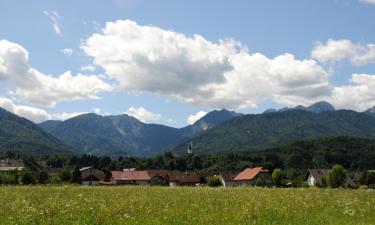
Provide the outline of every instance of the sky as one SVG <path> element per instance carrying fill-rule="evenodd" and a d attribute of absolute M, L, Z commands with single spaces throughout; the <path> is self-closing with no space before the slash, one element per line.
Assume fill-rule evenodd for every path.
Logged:
<path fill-rule="evenodd" d="M 47 120 L 65 120 L 83 113 L 92 112 L 103 115 L 129 114 L 146 123 L 158 123 L 176 127 L 182 127 L 192 123 L 212 110 L 224 108 L 244 113 L 260 113 L 269 108 L 292 107 L 298 105 L 308 105 L 320 101 L 329 101 L 335 108 L 362 111 L 375 106 L 375 0 L 296 0 L 274 1 L 268 0 L 208 1 L 143 0 L 73 1 L 25 1 L 1 0 L 0 8 L 0 107 L 38 123 Z"/>

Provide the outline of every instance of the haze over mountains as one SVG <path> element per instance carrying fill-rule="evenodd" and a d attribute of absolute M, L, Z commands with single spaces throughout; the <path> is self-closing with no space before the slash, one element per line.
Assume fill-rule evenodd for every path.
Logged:
<path fill-rule="evenodd" d="M 278 110 L 268 110 L 261 114 L 253 114 L 245 115 L 223 109 L 210 112 L 193 124 L 182 128 L 175 128 L 157 124 L 150 124 L 144 123 L 126 114 L 120 115 L 103 116 L 92 113 L 80 115 L 64 121 L 45 121 L 38 126 L 27 120 L 2 109 L 0 111 L 0 136 L 1 140 L 0 147 L 1 151 L 13 150 L 35 154 L 63 154 L 67 153 L 104 155 L 115 157 L 122 155 L 147 156 L 155 155 L 165 151 L 171 151 L 185 155 L 188 144 L 193 143 L 195 153 L 204 154 L 233 151 L 250 151 L 273 147 L 293 141 L 329 136 L 350 136 L 370 138 L 375 138 L 375 111 L 371 109 L 364 112 L 357 112 L 349 110 L 335 110 L 328 102 L 319 102 L 308 107 L 298 106 L 294 108 L 285 108 Z"/>

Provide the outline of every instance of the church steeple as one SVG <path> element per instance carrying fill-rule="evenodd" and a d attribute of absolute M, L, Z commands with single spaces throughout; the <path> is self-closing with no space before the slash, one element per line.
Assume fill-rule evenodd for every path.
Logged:
<path fill-rule="evenodd" d="M 193 146 L 192 142 L 191 142 L 188 147 L 188 152 L 189 156 L 191 154 L 193 154 Z"/>

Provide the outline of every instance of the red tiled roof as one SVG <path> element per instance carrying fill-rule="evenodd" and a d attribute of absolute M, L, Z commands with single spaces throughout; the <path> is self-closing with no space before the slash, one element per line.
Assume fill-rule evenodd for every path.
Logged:
<path fill-rule="evenodd" d="M 248 168 L 243 171 L 237 175 L 234 179 L 235 181 L 246 180 L 251 180 L 255 178 L 259 173 L 264 172 L 268 172 L 268 170 L 265 170 L 261 167 L 256 167 L 254 168 Z"/>
<path fill-rule="evenodd" d="M 151 177 L 148 171 L 111 171 L 112 177 L 115 180 L 139 180 L 137 181 L 146 180 L 151 180 Z"/>

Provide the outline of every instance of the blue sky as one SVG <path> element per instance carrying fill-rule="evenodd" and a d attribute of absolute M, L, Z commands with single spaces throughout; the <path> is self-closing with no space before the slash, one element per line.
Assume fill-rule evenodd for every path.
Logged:
<path fill-rule="evenodd" d="M 117 0 L 109 1 L 1 1 L 0 28 L 0 91 L 0 106 L 36 122 L 48 119 L 65 119 L 83 112 L 96 112 L 102 114 L 119 114 L 127 112 L 146 122 L 155 122 L 177 127 L 186 126 L 188 117 L 191 122 L 208 111 L 219 108 L 227 108 L 246 113 L 259 113 L 270 107 L 294 106 L 300 104 L 307 105 L 320 100 L 330 101 L 336 108 L 347 108 L 361 111 L 375 105 L 375 39 L 375 2 L 371 0 L 339 0 L 235 1 L 164 1 Z"/>

